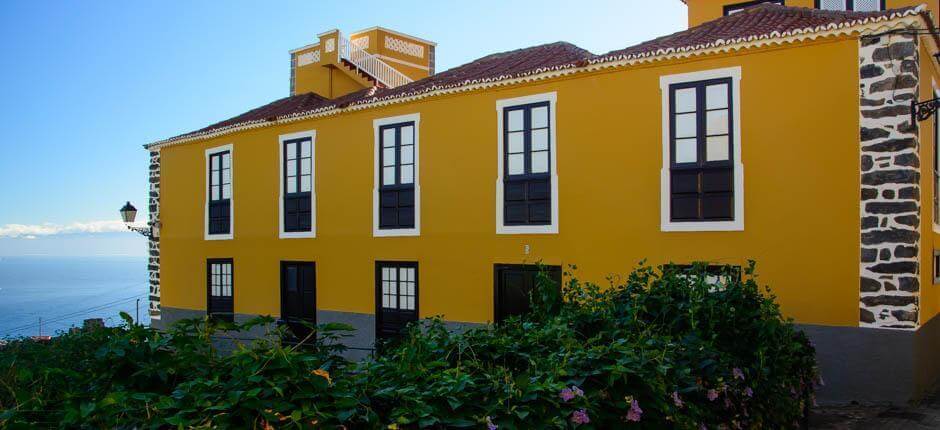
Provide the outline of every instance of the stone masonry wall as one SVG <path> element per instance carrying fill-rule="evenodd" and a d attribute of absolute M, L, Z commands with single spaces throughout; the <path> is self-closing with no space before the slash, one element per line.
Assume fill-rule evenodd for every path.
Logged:
<path fill-rule="evenodd" d="M 150 288 L 149 293 L 149 312 L 151 320 L 159 320 L 161 316 L 160 299 L 161 295 L 160 288 L 160 258 L 159 235 L 160 177 L 160 151 L 155 151 L 150 153 L 149 180 L 150 185 L 149 196 L 149 220 L 152 230 L 155 234 L 148 240 L 149 255 L 148 268 Z"/>
<path fill-rule="evenodd" d="M 917 97 L 919 81 L 918 42 L 915 36 L 894 34 L 877 37 L 863 37 L 860 41 L 860 134 L 861 197 L 860 327 L 914 329 L 918 328 L 919 292 L 919 245 L 921 208 L 919 143 L 916 123 L 911 122 L 910 102 Z"/>

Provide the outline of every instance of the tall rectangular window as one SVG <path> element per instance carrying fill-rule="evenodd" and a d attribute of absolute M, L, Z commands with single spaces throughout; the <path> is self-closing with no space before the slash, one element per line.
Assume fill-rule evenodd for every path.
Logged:
<path fill-rule="evenodd" d="M 940 226 L 940 112 L 934 113 L 934 141 L 933 148 L 934 152 L 933 163 L 933 180 L 934 184 L 933 195 L 933 217 L 935 226 Z M 940 98 L 940 90 L 935 91 L 935 96 Z"/>
<path fill-rule="evenodd" d="M 379 154 L 379 175 L 380 179 L 379 194 L 379 229 L 410 229 L 415 227 L 415 185 L 416 167 L 415 122 L 405 122 L 396 124 L 384 125 L 379 128 L 380 149 Z"/>
<path fill-rule="evenodd" d="M 886 0 L 816 0 L 816 8 L 824 10 L 841 11 L 846 11 L 869 12 L 885 10 L 886 8 Z"/>
<path fill-rule="evenodd" d="M 551 160 L 550 140 L 551 136 L 550 107 L 548 101 L 526 105 L 506 107 L 503 111 L 504 176 L 503 174 L 504 225 L 547 225 L 552 223 L 551 204 Z"/>
<path fill-rule="evenodd" d="M 669 87 L 671 104 L 670 109 L 671 162 L 670 169 L 671 180 L 670 187 L 671 220 L 683 222 L 708 221 L 728 221 L 734 219 L 734 181 L 732 139 L 732 83 L 730 77 L 712 80 L 674 84 Z"/>
<path fill-rule="evenodd" d="M 723 9 L 725 16 L 731 15 L 742 11 L 750 7 L 758 5 L 764 3 L 769 3 L 781 5 L 785 5 L 784 0 L 754 0 L 740 3 L 725 5 Z"/>
<path fill-rule="evenodd" d="M 284 175 L 283 222 L 284 232 L 311 232 L 313 172 L 313 148 L 312 137 L 303 138 L 285 141 L 283 145 Z"/>
<path fill-rule="evenodd" d="M 211 149 L 207 151 L 208 175 L 207 182 L 208 186 L 207 195 L 207 236 L 219 235 L 224 236 L 231 236 L 232 190 L 232 153 L 230 145 L 222 148 Z"/>
<path fill-rule="evenodd" d="M 400 334 L 407 324 L 418 320 L 418 262 L 376 262 L 376 312 L 377 318 L 376 333 L 378 338 L 391 338 Z"/>
<path fill-rule="evenodd" d="M 233 259 L 209 259 L 207 262 L 207 314 L 212 318 L 227 321 L 233 321 L 234 312 L 233 275 Z"/>

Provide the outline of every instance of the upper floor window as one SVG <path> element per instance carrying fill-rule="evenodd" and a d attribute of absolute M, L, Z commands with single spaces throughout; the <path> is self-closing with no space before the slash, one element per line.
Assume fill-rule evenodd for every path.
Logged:
<path fill-rule="evenodd" d="M 818 9 L 838 11 L 847 11 L 868 12 L 886 10 L 885 0 L 816 0 L 816 6 Z"/>
<path fill-rule="evenodd" d="M 233 259 L 208 259 L 207 264 L 207 314 L 212 318 L 230 322 L 234 320 L 233 275 Z"/>
<path fill-rule="evenodd" d="M 497 233 L 557 233 L 558 202 L 557 189 L 555 127 L 555 92 L 539 95 L 498 101 L 500 132 L 500 172 Z"/>
<path fill-rule="evenodd" d="M 785 5 L 785 0 L 755 0 L 753 1 L 748 1 L 740 3 L 730 4 L 724 6 L 724 15 L 726 16 L 734 14 L 739 12 L 749 7 L 757 5 L 764 3 L 769 3 L 781 5 Z"/>
<path fill-rule="evenodd" d="M 933 148 L 934 152 L 933 173 L 933 181 L 934 185 L 933 196 L 933 216 L 935 231 L 940 227 L 940 112 L 934 115 L 934 143 Z M 935 90 L 935 97 L 940 97 L 940 89 Z"/>
<path fill-rule="evenodd" d="M 232 233 L 232 145 L 227 145 L 206 150 L 207 168 L 206 230 L 206 239 L 231 239 Z"/>
<path fill-rule="evenodd" d="M 377 120 L 373 123 L 376 129 L 376 182 L 374 232 L 375 236 L 419 235 L 420 217 L 420 197 L 418 175 L 418 130 L 419 116 L 416 114 Z"/>
<path fill-rule="evenodd" d="M 743 167 L 740 160 L 739 129 L 739 91 L 740 67 L 662 77 L 661 82 L 664 100 L 664 159 L 662 199 L 662 227 L 663 231 L 732 230 L 743 230 Z"/>
<path fill-rule="evenodd" d="M 315 217 L 315 153 L 315 131 L 309 131 L 280 136 L 281 154 L 281 223 L 280 238 L 314 237 L 315 233 L 314 221 Z"/>

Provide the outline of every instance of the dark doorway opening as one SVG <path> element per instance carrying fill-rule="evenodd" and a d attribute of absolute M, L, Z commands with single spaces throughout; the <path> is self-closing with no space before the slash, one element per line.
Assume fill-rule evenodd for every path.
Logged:
<path fill-rule="evenodd" d="M 316 277 L 315 262 L 281 262 L 281 322 L 287 325 L 292 334 L 300 340 L 306 338 L 312 331 L 311 326 L 316 325 Z"/>
<path fill-rule="evenodd" d="M 496 264 L 494 268 L 494 308 L 495 312 L 494 319 L 497 324 L 510 316 L 527 314 L 531 311 L 530 300 L 529 296 L 536 286 L 540 265 L 522 265 Z M 555 283 L 560 291 L 562 276 L 561 266 L 544 266 L 540 266 Z"/>

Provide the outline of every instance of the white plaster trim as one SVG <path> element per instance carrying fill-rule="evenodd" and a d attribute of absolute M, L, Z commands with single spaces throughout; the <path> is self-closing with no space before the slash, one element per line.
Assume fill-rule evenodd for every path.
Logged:
<path fill-rule="evenodd" d="M 351 37 L 352 36 L 376 30 L 384 31 L 384 32 L 402 37 L 408 38 L 428 45 L 434 46 L 438 45 L 436 43 L 428 40 L 424 39 L 400 32 L 383 27 L 379 26 L 374 26 L 364 29 L 360 30 L 350 33 Z"/>
<path fill-rule="evenodd" d="M 497 125 L 497 169 L 496 192 L 496 234 L 559 234 L 559 201 L 557 163 L 557 140 L 556 136 L 557 124 L 556 118 L 557 92 L 549 92 L 513 98 L 496 100 Z M 504 226 L 503 173 L 504 148 L 503 135 L 503 110 L 508 107 L 534 103 L 549 102 L 550 145 L 551 195 L 551 224 L 547 225 L 524 226 Z"/>
<path fill-rule="evenodd" d="M 319 46 L 320 42 L 315 42 L 317 43 L 314 43 L 297 48 L 288 51 L 289 54 L 294 54 L 298 52 Z"/>
<path fill-rule="evenodd" d="M 740 92 L 741 66 L 688 73 L 660 76 L 660 84 L 662 99 L 662 158 L 660 197 L 661 203 L 661 231 L 667 232 L 712 231 L 744 231 L 744 170 L 741 154 L 741 96 Z M 709 80 L 722 78 L 732 78 L 733 137 L 732 144 L 734 163 L 734 221 L 686 222 L 671 222 L 670 187 L 670 138 L 669 115 L 670 107 L 669 88 L 672 84 Z"/>
<path fill-rule="evenodd" d="M 235 186 L 234 157 L 233 144 L 227 144 L 206 149 L 205 152 L 205 169 L 203 173 L 203 177 L 206 181 L 203 187 L 204 195 L 204 240 L 230 240 L 234 238 L 234 202 Z M 210 156 L 225 151 L 229 151 L 230 155 L 230 161 L 231 191 L 229 216 L 230 216 L 230 230 L 228 234 L 209 234 L 209 189 L 208 178 L 210 170 Z"/>
<path fill-rule="evenodd" d="M 187 134 L 150 143 L 143 147 L 150 149 L 217 137 L 235 132 L 305 120 L 325 117 L 439 96 L 514 85 L 615 68 L 623 68 L 670 60 L 736 52 L 741 50 L 783 45 L 832 37 L 872 34 L 920 25 L 932 25 L 931 21 L 919 15 L 925 10 L 923 5 L 903 13 L 893 13 L 889 16 L 853 21 L 841 24 L 793 31 L 785 33 L 774 32 L 742 39 L 722 40 L 706 45 L 698 45 L 675 49 L 642 52 L 628 56 L 610 56 L 592 60 L 583 66 L 572 63 L 536 69 L 522 74 L 464 81 L 449 86 L 436 86 L 426 89 L 379 98 L 375 97 L 358 101 L 346 107 L 340 107 L 334 104 L 308 111 L 281 116 L 272 121 L 264 120 L 248 121 L 212 130 Z M 938 49 L 934 43 L 934 53 Z"/>
<path fill-rule="evenodd" d="M 278 209 L 279 219 L 278 223 L 279 227 L 279 239 L 306 238 L 316 238 L 316 186 L 317 182 L 316 173 L 316 129 L 293 133 L 280 135 L 278 140 L 279 166 L 279 173 L 278 178 L 279 188 Z M 311 230 L 304 232 L 286 232 L 284 224 L 284 147 L 286 141 L 298 139 L 311 138 Z"/>
<path fill-rule="evenodd" d="M 318 34 L 317 33 L 317 37 L 321 37 L 335 32 L 338 33 L 339 31 L 339 29 L 335 28 L 328 30 Z"/>
<path fill-rule="evenodd" d="M 395 237 L 420 236 L 421 207 L 420 190 L 420 112 L 398 116 L 381 118 L 373 120 L 374 134 L 374 161 L 373 172 L 374 176 L 373 197 L 373 237 Z M 397 123 L 414 122 L 414 168 L 415 216 L 413 228 L 393 229 L 379 229 L 379 190 L 380 184 L 379 163 L 381 147 L 380 136 L 380 127 Z"/>
<path fill-rule="evenodd" d="M 429 70 L 429 67 L 410 62 L 383 55 L 377 54 L 376 56 L 385 61 L 389 61 L 405 65 L 411 67 L 416 68 L 427 71 Z"/>

